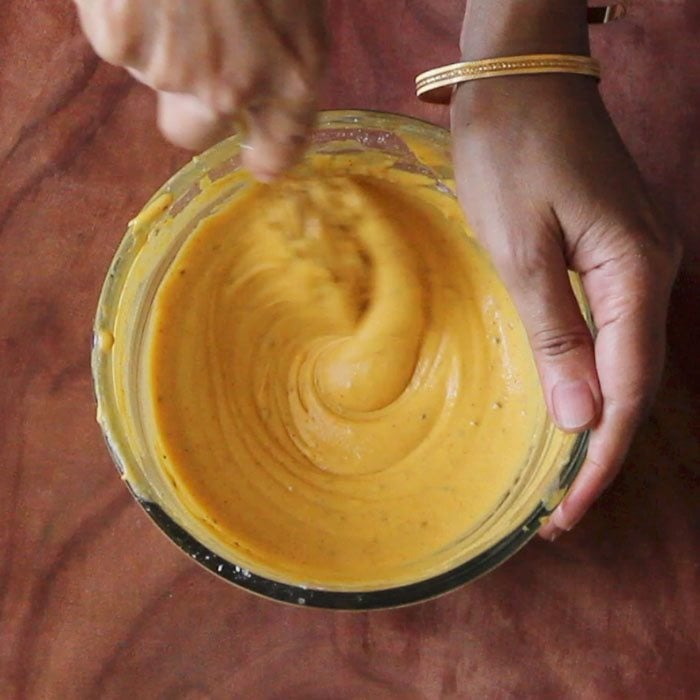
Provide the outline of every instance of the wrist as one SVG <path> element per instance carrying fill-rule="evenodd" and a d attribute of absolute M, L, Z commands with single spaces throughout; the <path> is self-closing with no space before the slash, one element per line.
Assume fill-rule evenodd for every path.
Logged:
<path fill-rule="evenodd" d="M 462 31 L 460 44 L 463 60 L 475 60 L 487 57 L 544 53 L 568 53 L 582 55 L 589 55 L 588 27 L 586 16 L 586 0 L 483 0 L 469 0 Z"/>

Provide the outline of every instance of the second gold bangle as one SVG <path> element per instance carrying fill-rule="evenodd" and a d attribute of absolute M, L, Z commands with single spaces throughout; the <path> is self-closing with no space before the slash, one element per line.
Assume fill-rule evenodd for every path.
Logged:
<path fill-rule="evenodd" d="M 600 79 L 600 65 L 598 61 L 588 56 L 561 54 L 535 54 L 531 55 L 499 57 L 474 61 L 456 63 L 429 70 L 418 75 L 415 79 L 417 96 L 426 102 L 448 103 L 454 86 L 467 81 L 504 76 L 552 73 L 565 73 L 583 75 Z"/>

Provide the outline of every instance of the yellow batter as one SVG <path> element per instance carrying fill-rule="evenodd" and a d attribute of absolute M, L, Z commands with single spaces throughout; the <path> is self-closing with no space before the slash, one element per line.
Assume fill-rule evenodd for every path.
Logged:
<path fill-rule="evenodd" d="M 513 486 L 544 420 L 540 390 L 525 335 L 503 286 L 467 231 L 454 199 L 417 186 L 416 175 L 369 167 L 350 176 L 342 159 L 318 156 L 311 170 L 270 186 L 253 185 L 201 222 L 178 253 L 156 295 L 148 340 L 149 376 L 158 451 L 170 479 L 187 509 L 230 551 L 278 580 L 325 586 L 390 585 L 416 580 L 449 568 L 454 544 L 481 526 Z"/>

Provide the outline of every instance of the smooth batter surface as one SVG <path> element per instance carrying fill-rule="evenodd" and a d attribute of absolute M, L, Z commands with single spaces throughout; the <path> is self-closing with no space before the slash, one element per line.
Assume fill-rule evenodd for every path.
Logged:
<path fill-rule="evenodd" d="M 371 171 L 348 177 L 331 157 L 317 161 L 313 175 L 288 179 L 270 186 L 255 185 L 201 222 L 175 258 L 155 298 L 148 351 L 158 450 L 182 502 L 226 547 L 268 575 L 290 582 L 332 586 L 405 583 L 445 569 L 455 551 L 448 548 L 483 522 L 511 488 L 542 425 L 541 395 L 524 332 L 502 284 L 466 231 L 455 201 L 417 186 L 415 175 Z"/>

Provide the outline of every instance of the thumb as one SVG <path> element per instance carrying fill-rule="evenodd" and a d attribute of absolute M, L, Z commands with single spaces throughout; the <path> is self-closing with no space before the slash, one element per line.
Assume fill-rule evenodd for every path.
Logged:
<path fill-rule="evenodd" d="M 490 249 L 494 263 L 512 298 L 522 320 L 530 342 L 548 408 L 553 420 L 561 429 L 571 432 L 578 432 L 595 425 L 600 414 L 602 402 L 595 361 L 593 337 L 583 317 L 572 288 L 567 267 L 558 237 L 545 230 L 529 236 L 518 231 L 510 231 L 500 238 L 502 245 Z"/>

